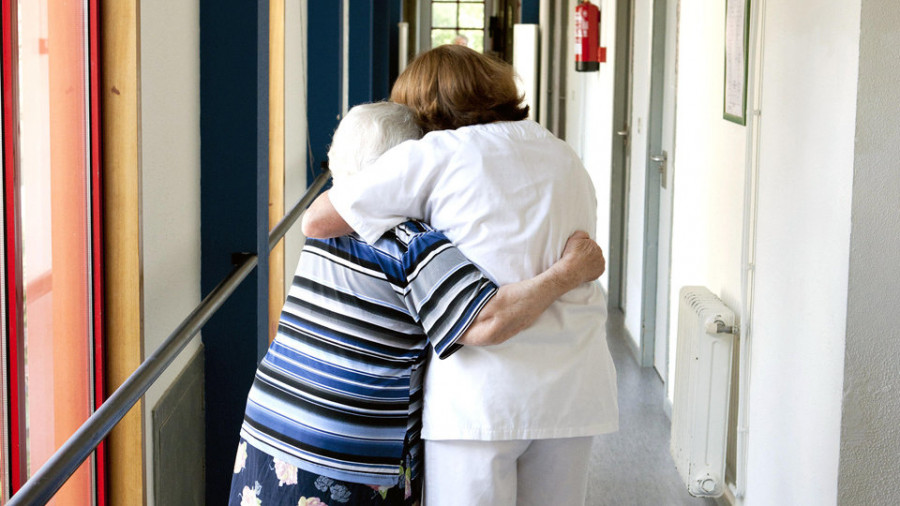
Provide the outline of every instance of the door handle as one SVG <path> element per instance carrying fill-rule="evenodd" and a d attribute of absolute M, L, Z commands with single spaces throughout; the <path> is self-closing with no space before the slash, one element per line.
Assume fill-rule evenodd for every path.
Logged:
<path fill-rule="evenodd" d="M 663 189 L 667 189 L 667 152 L 663 151 L 660 155 L 654 155 L 650 156 L 650 160 L 659 164 L 660 184 Z"/>

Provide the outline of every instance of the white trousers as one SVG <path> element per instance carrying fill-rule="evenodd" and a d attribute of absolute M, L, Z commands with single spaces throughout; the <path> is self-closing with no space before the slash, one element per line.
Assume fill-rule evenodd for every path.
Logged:
<path fill-rule="evenodd" d="M 592 441 L 591 437 L 505 441 L 425 440 L 425 506 L 463 505 L 470 506 L 545 506 L 549 504 L 564 506 L 583 506 L 585 502 L 588 470 Z"/>

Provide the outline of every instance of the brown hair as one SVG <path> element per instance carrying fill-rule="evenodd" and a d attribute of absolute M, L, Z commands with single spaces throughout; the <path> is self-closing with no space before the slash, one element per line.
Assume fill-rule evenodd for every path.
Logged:
<path fill-rule="evenodd" d="M 398 78 L 392 89 L 391 100 L 409 107 L 413 110 L 418 124 L 426 131 L 458 128 L 463 126 L 501 121 L 517 121 L 527 118 L 529 106 L 523 106 L 524 96 L 518 93 L 513 68 L 505 62 L 482 54 L 467 47 L 456 45 L 443 45 L 419 55 Z"/>

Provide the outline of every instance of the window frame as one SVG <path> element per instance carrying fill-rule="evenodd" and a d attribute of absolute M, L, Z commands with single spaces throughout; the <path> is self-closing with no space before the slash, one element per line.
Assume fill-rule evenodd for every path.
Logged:
<path fill-rule="evenodd" d="M 3 488 L 0 500 L 5 500 L 19 489 L 27 479 L 27 448 L 25 440 L 24 371 L 22 332 L 23 298 L 20 197 L 18 192 L 19 150 L 16 124 L 19 117 L 18 97 L 17 0 L 0 0 L 0 24 L 2 28 L 2 73 L 0 77 L 2 124 L 2 191 L 4 195 L 2 245 L 3 251 L 2 280 L 4 320 L 3 345 L 8 355 L 8 369 L 3 370 L 0 386 L 6 381 L 8 396 L 0 422 L 0 430 L 8 425 L 9 445 L 0 457 L 9 465 L 2 477 Z M 103 243 L 101 136 L 99 0 L 81 0 L 86 12 L 85 18 L 86 66 L 87 130 L 89 139 L 85 147 L 89 155 L 88 173 L 90 193 L 88 200 L 90 206 L 89 217 L 91 312 L 92 406 L 95 411 L 105 400 L 104 322 Z M 107 506 L 107 459 L 105 442 L 101 442 L 93 456 L 92 493 L 96 506 Z"/>
<path fill-rule="evenodd" d="M 464 30 L 484 30 L 487 26 L 489 17 L 487 14 L 487 4 L 486 0 L 430 0 L 430 5 L 439 4 L 453 4 L 457 6 L 456 25 L 454 26 L 430 26 L 430 30 L 441 29 L 453 29 L 457 31 Z M 460 15 L 459 6 L 467 4 L 481 4 L 484 10 L 483 11 L 484 14 L 481 27 L 470 27 L 460 25 Z"/>
<path fill-rule="evenodd" d="M 475 3 L 481 3 L 484 7 L 484 18 L 482 31 L 484 32 L 482 53 L 486 53 L 491 44 L 489 25 L 494 6 L 493 0 L 478 0 L 469 2 L 457 0 L 424 0 L 419 2 L 419 20 L 418 41 L 419 45 L 416 52 L 420 53 L 432 48 L 432 4 L 437 3 L 454 3 L 458 4 Z M 436 29 L 447 29 L 447 27 L 437 27 Z"/>

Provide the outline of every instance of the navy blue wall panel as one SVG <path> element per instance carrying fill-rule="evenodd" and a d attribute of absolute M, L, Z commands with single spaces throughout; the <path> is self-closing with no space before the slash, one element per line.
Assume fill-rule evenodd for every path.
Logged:
<path fill-rule="evenodd" d="M 372 88 L 373 92 L 372 100 L 386 100 L 389 94 L 390 52 L 391 29 L 390 16 L 390 4 L 397 3 L 389 0 L 372 0 L 375 7 L 370 27 L 372 34 Z M 395 22 L 392 30 L 396 33 L 397 29 Z"/>
<path fill-rule="evenodd" d="M 402 2 L 398 0 L 374 0 L 375 9 L 372 21 L 373 41 L 372 61 L 373 101 L 389 99 L 392 85 L 398 74 L 398 39 L 399 35 L 398 24 L 401 20 L 402 10 Z"/>
<path fill-rule="evenodd" d="M 397 25 L 400 21 L 401 9 L 401 0 L 350 0 L 348 65 L 349 69 L 347 99 L 350 106 L 389 99 L 392 83 L 397 76 Z M 316 53 L 315 61 L 310 55 L 309 78 L 324 82 L 330 79 L 340 79 L 340 67 L 332 67 L 335 62 L 339 64 L 341 55 L 335 49 L 322 46 Z M 340 26 L 334 26 L 334 17 L 341 16 L 338 8 L 326 9 L 310 6 L 310 26 L 315 22 L 318 33 L 310 33 L 310 43 L 340 36 Z M 332 94 L 318 87 L 309 90 L 309 98 L 325 104 L 336 102 L 340 105 L 340 93 Z M 320 138 L 313 141 L 314 146 L 319 142 L 330 141 L 334 125 L 331 130 L 321 127 Z M 310 131 L 319 127 L 310 126 Z"/>
<path fill-rule="evenodd" d="M 320 162 L 327 160 L 327 150 L 342 111 L 342 65 L 342 22 L 341 1 L 308 2 L 308 84 L 307 97 L 310 143 L 314 161 L 308 169 L 307 179 L 310 183 L 318 173 Z M 348 106 L 369 102 L 388 99 L 391 85 L 397 74 L 397 50 L 398 24 L 401 18 L 402 0 L 349 0 L 348 69 Z"/>
<path fill-rule="evenodd" d="M 388 6 L 390 15 L 389 20 L 390 37 L 389 46 L 389 79 L 386 98 L 390 96 L 390 90 L 399 73 L 399 24 L 402 20 L 403 12 L 403 4 L 402 0 L 392 0 Z"/>
<path fill-rule="evenodd" d="M 375 54 L 377 33 L 373 29 L 373 18 L 379 15 L 377 7 L 373 9 L 374 0 L 350 0 L 349 35 L 348 39 L 349 47 L 348 57 L 349 61 L 348 102 L 350 106 L 373 101 L 373 72 L 375 68 L 375 62 L 372 55 Z"/>
<path fill-rule="evenodd" d="M 539 24 L 539 6 L 540 4 L 539 0 L 522 0 L 521 5 L 521 23 L 530 24 Z"/>
<path fill-rule="evenodd" d="M 266 346 L 268 276 L 259 274 L 268 270 L 267 236 L 268 220 L 268 10 L 267 0 L 200 0 L 201 99 L 201 289 L 205 296 L 231 271 L 231 252 L 250 252 L 259 254 L 260 265 L 201 331 L 205 352 L 206 448 L 206 499 L 208 504 L 226 504 L 245 401 L 260 353 Z"/>
<path fill-rule="evenodd" d="M 307 182 L 311 183 L 319 172 L 319 164 L 327 159 L 327 149 L 341 113 L 342 102 L 341 81 L 342 34 L 341 27 L 342 23 L 341 2 L 337 0 L 318 0 L 308 2 L 307 112 L 308 116 L 309 140 L 314 162 L 307 169 Z"/>

